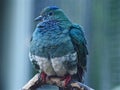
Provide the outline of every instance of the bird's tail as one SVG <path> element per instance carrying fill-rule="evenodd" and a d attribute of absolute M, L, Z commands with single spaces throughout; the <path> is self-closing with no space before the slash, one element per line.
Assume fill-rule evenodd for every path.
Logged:
<path fill-rule="evenodd" d="M 77 90 L 79 89 L 72 87 L 74 88 L 68 87 L 70 88 L 63 88 L 59 87 L 59 90 Z"/>
<path fill-rule="evenodd" d="M 64 88 L 59 87 L 59 90 L 64 90 Z"/>
<path fill-rule="evenodd" d="M 72 90 L 69 88 L 63 88 L 59 87 L 59 90 Z"/>

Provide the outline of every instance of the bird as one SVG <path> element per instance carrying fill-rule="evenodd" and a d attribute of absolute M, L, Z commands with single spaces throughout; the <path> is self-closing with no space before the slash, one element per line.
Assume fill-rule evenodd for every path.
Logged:
<path fill-rule="evenodd" d="M 43 9 L 40 14 L 36 19 L 34 20 L 38 22 L 32 35 L 30 43 L 29 58 L 36 70 L 40 73 L 40 77 L 41 77 L 43 82 L 46 82 L 46 77 L 50 77 L 54 76 L 58 77 L 62 77 L 63 80 L 65 80 L 65 87 L 67 86 L 71 79 L 77 80 L 81 82 L 83 81 L 83 77 L 87 67 L 87 56 L 88 54 L 87 43 L 82 26 L 79 25 L 72 22 L 69 18 L 64 12 L 64 11 L 56 6 L 48 6 Z M 64 90 L 61 88 L 59 88 L 59 90 Z"/>

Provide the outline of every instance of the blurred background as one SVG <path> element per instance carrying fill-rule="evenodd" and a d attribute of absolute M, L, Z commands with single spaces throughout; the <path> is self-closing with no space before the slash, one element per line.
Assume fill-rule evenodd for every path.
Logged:
<path fill-rule="evenodd" d="M 85 75 L 85 84 L 95 89 L 96 90 L 120 90 L 120 0 L 3 0 L 5 1 L 1 1 L 0 6 L 1 11 L 0 16 L 1 14 L 0 31 L 0 90 L 20 90 L 21 87 L 29 80 L 34 76 L 35 72 L 29 60 L 28 55 L 29 47 L 29 43 L 31 36 L 36 24 L 38 23 L 34 22 L 34 18 L 38 16 L 40 12 L 44 7 L 54 5 L 59 7 L 62 8 L 72 21 L 81 25 L 85 28 L 84 29 L 88 43 L 89 54 L 88 57 L 88 63 L 87 65 L 88 69 L 86 74 Z M 42 90 L 58 90 L 57 87 L 46 86 L 41 89 Z"/>

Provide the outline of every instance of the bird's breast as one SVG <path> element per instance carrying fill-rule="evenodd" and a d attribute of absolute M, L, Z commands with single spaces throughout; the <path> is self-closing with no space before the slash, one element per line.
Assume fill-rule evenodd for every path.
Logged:
<path fill-rule="evenodd" d="M 54 31 L 47 31 L 43 34 L 44 33 L 40 33 L 39 38 L 35 40 L 34 39 L 31 43 L 31 51 L 35 53 L 35 55 L 37 55 L 43 57 L 51 57 L 51 58 L 64 56 L 65 55 L 71 52 L 75 52 L 74 49 L 74 48 L 68 33 L 68 30 L 65 30 L 61 32 L 62 31 L 58 31 L 52 30 Z"/>

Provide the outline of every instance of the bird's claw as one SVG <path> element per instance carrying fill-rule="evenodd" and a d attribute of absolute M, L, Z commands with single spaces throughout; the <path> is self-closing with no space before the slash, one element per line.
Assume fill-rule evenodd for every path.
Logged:
<path fill-rule="evenodd" d="M 47 82 L 46 81 L 47 75 L 45 72 L 41 72 L 40 77 L 41 78 L 43 83 Z"/>
<path fill-rule="evenodd" d="M 66 76 L 60 80 L 64 80 L 64 85 L 62 86 L 66 87 L 67 87 L 67 86 L 71 80 L 71 76 L 69 75 Z"/>

